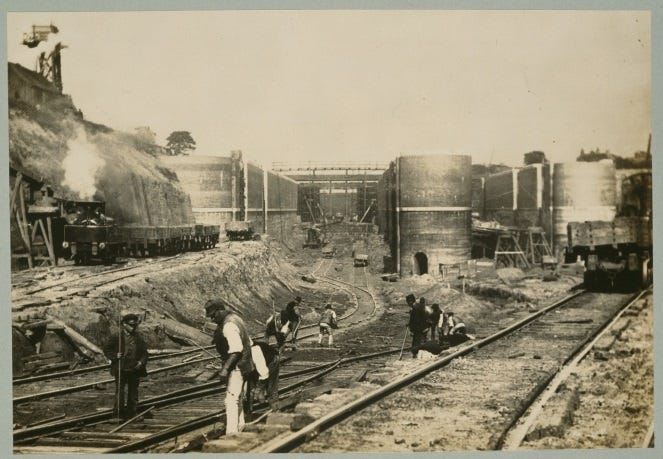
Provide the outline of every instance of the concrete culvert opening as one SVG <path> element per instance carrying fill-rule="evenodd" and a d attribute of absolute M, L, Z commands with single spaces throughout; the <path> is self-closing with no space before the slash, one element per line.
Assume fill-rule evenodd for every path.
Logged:
<path fill-rule="evenodd" d="M 425 253 L 419 252 L 414 255 L 414 274 L 419 275 L 428 274 L 428 259 Z"/>

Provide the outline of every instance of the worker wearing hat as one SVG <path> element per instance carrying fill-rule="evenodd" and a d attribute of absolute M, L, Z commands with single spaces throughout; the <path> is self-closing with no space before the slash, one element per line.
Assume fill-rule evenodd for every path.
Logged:
<path fill-rule="evenodd" d="M 412 343 L 411 352 L 416 359 L 417 347 L 427 341 L 427 335 L 430 324 L 427 316 L 426 301 L 424 297 L 421 297 L 418 302 L 413 303 L 411 306 L 408 324 L 408 328 L 412 335 Z M 408 298 L 408 304 L 410 301 Z"/>
<path fill-rule="evenodd" d="M 323 311 L 319 320 L 319 332 L 318 345 L 322 345 L 323 336 L 328 336 L 328 345 L 330 348 L 333 344 L 333 336 L 332 329 L 338 328 L 336 312 L 333 309 L 332 305 L 328 303 Z"/>
<path fill-rule="evenodd" d="M 282 348 L 286 341 L 289 334 L 292 333 L 291 344 L 295 345 L 298 331 L 301 324 L 301 317 L 297 309 L 302 300 L 300 296 L 296 296 L 294 300 L 289 302 L 280 312 L 272 315 L 266 320 L 264 337 L 268 342 L 271 335 L 276 338 L 278 347 Z"/>
<path fill-rule="evenodd" d="M 226 434 L 231 434 L 242 430 L 245 423 L 244 416 L 244 408 L 241 402 L 243 394 L 248 393 L 247 381 L 256 369 L 252 356 L 252 341 L 245 324 L 241 317 L 228 309 L 223 301 L 215 299 L 206 302 L 205 306 L 206 316 L 217 324 L 213 339 L 214 344 L 224 362 L 219 374 L 221 381 L 226 383 L 225 407 L 226 411 Z"/>
<path fill-rule="evenodd" d="M 121 322 L 120 333 L 113 333 L 104 348 L 104 354 L 111 362 L 110 372 L 115 377 L 116 387 L 116 398 L 115 411 L 116 415 L 122 418 L 131 418 L 135 416 L 138 402 L 138 388 L 141 377 L 147 376 L 146 368 L 148 357 L 147 345 L 141 335 L 136 331 L 140 321 L 138 315 L 130 312 L 122 316 Z M 127 392 L 125 399 L 125 387 Z"/>

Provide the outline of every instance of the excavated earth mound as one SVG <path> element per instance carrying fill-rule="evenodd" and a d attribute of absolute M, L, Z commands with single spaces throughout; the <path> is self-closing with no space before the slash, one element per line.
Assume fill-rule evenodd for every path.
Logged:
<path fill-rule="evenodd" d="M 329 295 L 323 285 L 312 286 L 302 281 L 300 271 L 285 261 L 279 251 L 270 249 L 271 240 L 236 243 L 225 243 L 215 249 L 202 252 L 187 253 L 174 260 L 155 260 L 137 263 L 138 274 L 103 286 L 83 294 L 78 293 L 67 296 L 66 288 L 55 293 L 63 298 L 47 306 L 31 307 L 14 313 L 21 316 L 38 314 L 56 324 L 64 324 L 93 344 L 83 351 L 97 360 L 103 361 L 103 357 L 95 352 L 94 346 L 101 347 L 117 328 L 119 313 L 136 312 L 143 318 L 140 327 L 150 349 L 174 349 L 194 343 L 208 346 L 215 326 L 205 319 L 203 306 L 209 298 L 221 298 L 243 317 L 252 334 L 262 333 L 266 319 L 274 309 L 279 310 L 297 294 L 305 299 L 300 309 L 304 322 L 312 322 L 318 313 L 316 309 Z M 14 372 L 21 372 L 20 363 L 23 358 L 35 352 L 34 344 L 14 328 Z M 72 356 L 73 352 L 58 339 L 52 333 L 47 333 L 48 340 L 42 341 L 40 353 L 56 352 Z M 76 273 L 63 275 L 71 277 L 71 288 L 76 287 Z"/>

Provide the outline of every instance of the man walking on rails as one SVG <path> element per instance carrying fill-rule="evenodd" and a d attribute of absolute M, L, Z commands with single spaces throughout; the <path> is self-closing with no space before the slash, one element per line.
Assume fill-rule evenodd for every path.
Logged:
<path fill-rule="evenodd" d="M 226 435 L 241 431 L 245 423 L 244 414 L 243 399 L 248 390 L 247 383 L 252 374 L 256 369 L 252 356 L 252 342 L 244 321 L 236 314 L 226 309 L 225 304 L 220 300 L 216 299 L 207 301 L 205 305 L 206 316 L 213 320 L 217 325 L 213 338 L 213 342 L 224 363 L 219 373 L 221 381 L 226 383 L 225 407 L 226 411 Z"/>
<path fill-rule="evenodd" d="M 114 376 L 116 385 L 116 397 L 115 414 L 121 418 L 128 419 L 136 416 L 136 409 L 138 402 L 138 388 L 141 377 L 147 376 L 146 366 L 148 358 L 147 345 L 137 330 L 139 319 L 136 314 L 130 313 L 122 316 L 119 333 L 113 334 L 104 348 L 104 354 L 111 362 L 110 373 Z M 125 399 L 125 387 L 127 387 L 127 393 Z"/>

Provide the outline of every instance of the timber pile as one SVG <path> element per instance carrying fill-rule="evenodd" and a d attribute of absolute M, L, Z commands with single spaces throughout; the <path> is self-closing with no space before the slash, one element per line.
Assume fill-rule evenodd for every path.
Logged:
<path fill-rule="evenodd" d="M 32 374 L 34 375 L 51 371 L 61 370 L 69 367 L 70 363 L 63 360 L 63 358 L 60 352 L 49 352 L 41 354 L 35 354 L 22 358 L 21 360 L 23 364 L 23 372 L 26 374 Z"/>

